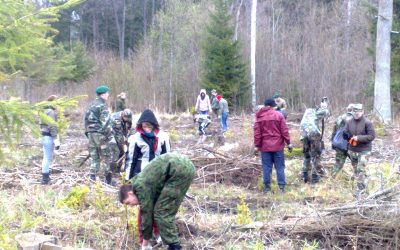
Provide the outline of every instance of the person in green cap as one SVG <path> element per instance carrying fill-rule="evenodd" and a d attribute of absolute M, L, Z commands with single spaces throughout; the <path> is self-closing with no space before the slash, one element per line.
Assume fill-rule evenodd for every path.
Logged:
<path fill-rule="evenodd" d="M 105 167 L 103 167 L 105 176 L 106 184 L 112 184 L 112 172 L 110 171 L 111 153 L 108 145 L 113 136 L 112 127 L 109 110 L 106 102 L 109 96 L 109 88 L 104 85 L 100 85 L 96 90 L 97 97 L 90 105 L 85 114 L 85 134 L 89 140 L 88 149 L 91 159 L 92 159 L 90 169 L 90 179 L 95 180 L 100 167 L 102 158 L 103 158 Z"/>

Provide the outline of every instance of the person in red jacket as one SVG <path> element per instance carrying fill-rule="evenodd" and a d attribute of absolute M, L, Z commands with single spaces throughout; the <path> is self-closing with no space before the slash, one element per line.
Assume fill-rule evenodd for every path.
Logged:
<path fill-rule="evenodd" d="M 279 188 L 282 193 L 284 192 L 285 182 L 285 175 L 284 170 L 285 166 L 284 157 L 284 148 L 286 143 L 290 152 L 292 151 L 292 146 L 290 142 L 290 138 L 287 125 L 284 116 L 273 108 L 277 105 L 276 104 L 274 99 L 270 98 L 265 100 L 264 105 L 256 114 L 256 120 L 254 124 L 254 143 L 256 150 L 261 152 L 263 170 L 264 192 L 271 192 L 271 185 L 270 187 L 271 180 L 272 166 L 274 165 L 276 170 Z"/>

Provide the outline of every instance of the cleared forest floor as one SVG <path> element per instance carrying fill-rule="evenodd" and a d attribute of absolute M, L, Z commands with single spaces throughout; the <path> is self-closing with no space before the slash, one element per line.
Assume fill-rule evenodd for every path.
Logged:
<path fill-rule="evenodd" d="M 208 130 L 209 137 L 200 144 L 197 129 L 190 114 L 159 115 L 161 127 L 169 133 L 173 149 L 190 157 L 197 167 L 197 175 L 178 214 L 177 221 L 184 249 L 335 249 L 362 249 L 380 247 L 394 250 L 398 245 L 398 226 L 378 218 L 383 223 L 377 223 L 377 213 L 358 209 L 350 217 L 340 214 L 344 224 L 332 219 L 332 212 L 326 213 L 331 208 L 354 204 L 358 208 L 361 202 L 353 199 L 352 167 L 347 161 L 343 172 L 334 180 L 328 176 L 333 165 L 335 153 L 328 144 L 331 129 L 329 125 L 325 135 L 326 150 L 323 155 L 323 163 L 327 174 L 317 186 L 311 186 L 301 182 L 302 157 L 297 115 L 289 115 L 290 134 L 296 150 L 291 154 L 286 153 L 286 191 L 283 195 L 278 192 L 274 170 L 273 175 L 272 194 L 262 194 L 262 172 L 260 158 L 253 153 L 252 115 L 231 116 L 228 121 L 230 129 L 223 137 L 219 135 L 219 123 L 215 118 Z M 77 114 L 62 140 L 61 149 L 56 155 L 51 172 L 51 186 L 40 186 L 41 159 L 42 155 L 39 140 L 26 135 L 23 143 L 19 144 L 17 149 L 3 148 L 9 157 L 0 167 L 0 249 L 16 249 L 15 236 L 20 233 L 33 231 L 56 236 L 60 245 L 76 248 L 111 249 L 140 249 L 134 242 L 136 223 L 136 209 L 120 205 L 117 198 L 117 187 L 106 186 L 102 181 L 93 182 L 88 179 L 89 161 L 78 167 L 87 154 L 87 140 L 83 133 L 82 118 Z M 370 178 L 369 187 L 370 195 L 398 184 L 398 173 L 397 128 L 388 128 L 378 125 L 378 137 L 373 144 L 373 151 L 368 170 Z M 334 118 L 329 118 L 328 123 L 333 124 Z M 396 199 L 392 199 L 394 205 L 399 204 Z"/>

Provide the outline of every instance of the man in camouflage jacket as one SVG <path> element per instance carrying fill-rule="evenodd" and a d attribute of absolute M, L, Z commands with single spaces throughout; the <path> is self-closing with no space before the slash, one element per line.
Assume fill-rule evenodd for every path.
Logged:
<path fill-rule="evenodd" d="M 96 88 L 97 97 L 90 105 L 85 114 L 85 133 L 89 140 L 88 148 L 91 159 L 90 176 L 92 180 L 96 180 L 96 175 L 100 168 L 101 158 L 103 158 L 105 163 L 104 170 L 107 184 L 111 184 L 112 174 L 110 171 L 110 163 L 111 159 L 110 150 L 108 144 L 112 137 L 112 129 L 110 119 L 110 115 L 107 104 L 106 102 L 109 96 L 109 88 L 103 85 Z"/>
<path fill-rule="evenodd" d="M 312 176 L 311 183 L 314 184 L 318 183 L 319 177 L 323 172 L 322 167 L 320 162 L 320 158 L 322 153 L 322 132 L 319 126 L 319 122 L 323 119 L 329 115 L 327 103 L 323 101 L 320 108 L 316 109 L 310 108 L 306 110 L 304 115 L 300 124 L 301 140 L 303 143 L 303 153 L 304 157 L 303 168 L 303 179 L 305 183 L 309 182 L 309 173 L 311 169 Z"/>
<path fill-rule="evenodd" d="M 341 115 L 336 119 L 334 127 L 332 133 L 331 138 L 332 142 L 334 138 L 339 129 L 344 129 L 346 122 L 353 118 L 352 112 L 353 104 L 349 104 L 347 108 L 346 107 L 347 112 Z M 345 163 L 347 157 L 350 157 L 348 153 L 348 150 L 343 150 L 332 146 L 335 151 L 336 151 L 335 164 L 332 171 L 332 177 L 335 178 L 336 176 L 340 171 L 343 167 Z"/>
<path fill-rule="evenodd" d="M 111 156 L 112 160 L 111 161 L 111 168 L 114 172 L 117 167 L 117 172 L 119 172 L 122 165 L 122 160 L 118 162 L 124 154 L 126 150 L 127 140 L 130 130 L 132 126 L 132 113 L 130 109 L 125 109 L 125 110 L 111 114 L 111 121 L 113 132 L 114 138 L 110 142 L 109 147 L 110 145 Z"/>
<path fill-rule="evenodd" d="M 133 185 L 128 184 L 120 186 L 119 198 L 121 203 L 132 206 L 136 205 L 140 205 L 141 217 L 141 230 L 144 239 L 142 245 L 142 249 L 150 249 L 149 242 L 152 236 L 153 222 L 157 224 L 163 242 L 169 246 L 168 250 L 177 250 L 182 249 L 180 243 L 177 230 L 175 223 L 175 217 L 195 174 L 195 168 L 192 162 L 186 157 L 173 153 L 167 153 L 155 159 L 149 163 L 146 168 L 132 179 Z"/>

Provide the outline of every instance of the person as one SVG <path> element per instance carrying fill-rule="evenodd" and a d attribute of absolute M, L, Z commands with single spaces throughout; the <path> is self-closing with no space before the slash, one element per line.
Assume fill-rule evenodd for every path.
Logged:
<path fill-rule="evenodd" d="M 211 122 L 210 116 L 201 114 L 197 115 L 196 119 L 199 125 L 198 131 L 199 129 L 199 135 L 202 136 L 202 135 L 206 135 L 205 131 Z"/>
<path fill-rule="evenodd" d="M 319 124 L 323 119 L 329 115 L 328 104 L 328 100 L 324 97 L 319 108 L 310 108 L 306 109 L 300 124 L 300 132 L 301 136 L 300 138 L 303 143 L 303 153 L 304 157 L 303 168 L 303 179 L 305 183 L 309 182 L 309 176 L 310 168 L 312 175 L 311 184 L 315 184 L 319 182 L 320 176 L 324 173 L 320 162 L 320 158 L 322 153 L 323 147 L 323 130 L 319 129 Z"/>
<path fill-rule="evenodd" d="M 208 114 L 211 110 L 211 106 L 209 97 L 206 93 L 206 91 L 205 89 L 201 89 L 200 93 L 197 98 L 195 108 L 196 112 L 200 114 Z"/>
<path fill-rule="evenodd" d="M 110 156 L 109 142 L 112 137 L 112 129 L 110 115 L 106 101 L 108 100 L 109 94 L 109 87 L 102 85 L 96 88 L 97 97 L 90 105 L 85 114 L 85 133 L 89 139 L 88 148 L 91 159 L 90 176 L 90 180 L 95 180 L 101 164 L 102 158 L 104 162 L 104 171 L 106 183 L 111 185 L 112 181 L 112 172 L 110 172 L 111 154 Z"/>
<path fill-rule="evenodd" d="M 280 93 L 275 93 L 273 97 L 276 103 L 276 110 L 285 110 L 287 109 L 287 105 L 285 100 L 281 97 Z"/>
<path fill-rule="evenodd" d="M 264 192 L 271 192 L 271 174 L 273 165 L 275 166 L 279 188 L 283 194 L 286 183 L 285 180 L 285 175 L 284 148 L 286 143 L 289 151 L 291 152 L 293 147 L 292 148 L 287 124 L 282 114 L 278 112 L 273 108 L 276 106 L 274 99 L 269 98 L 264 101 L 264 107 L 259 110 L 256 114 L 256 120 L 253 127 L 254 133 L 254 143 L 256 150 L 261 152 L 261 155 L 263 170 Z"/>
<path fill-rule="evenodd" d="M 51 122 L 41 120 L 40 128 L 42 137 L 43 154 L 42 167 L 42 179 L 41 184 L 45 185 L 49 184 L 50 178 L 49 173 L 49 169 L 52 163 L 53 157 L 54 149 L 58 150 L 60 146 L 60 142 L 58 138 L 58 129 L 56 123 L 58 119 L 58 113 L 56 107 L 53 105 L 48 105 L 44 107 L 45 114 L 53 121 Z M 47 102 L 52 102 L 57 99 L 57 95 L 52 95 L 47 98 Z"/>
<path fill-rule="evenodd" d="M 229 109 L 227 100 L 225 99 L 220 95 L 219 95 L 216 97 L 219 103 L 219 115 L 221 120 L 220 120 L 222 131 L 222 133 L 226 132 L 228 130 L 228 126 L 227 121 L 229 114 Z"/>
<path fill-rule="evenodd" d="M 287 106 L 286 102 L 281 96 L 279 93 L 275 93 L 273 97 L 277 105 L 276 105 L 275 109 L 280 112 L 282 113 L 286 120 L 287 116 Z"/>
<path fill-rule="evenodd" d="M 216 115 L 214 116 L 218 117 L 219 106 L 219 102 L 217 98 L 216 99 L 217 95 L 218 95 L 216 90 L 214 88 L 211 92 L 211 104 L 212 112 Z"/>
<path fill-rule="evenodd" d="M 154 114 L 150 109 L 144 110 L 139 119 L 136 126 L 136 133 L 128 137 L 128 141 L 129 147 L 126 156 L 125 168 L 126 172 L 126 179 L 128 180 L 136 175 L 148 165 L 150 161 L 157 157 L 170 151 L 171 149 L 168 135 L 160 129 L 159 124 Z"/>
<path fill-rule="evenodd" d="M 111 158 L 112 158 L 111 163 L 111 169 L 115 171 L 116 170 L 118 174 L 121 169 L 122 160 L 120 159 L 125 155 L 128 135 L 132 126 L 132 113 L 130 109 L 125 109 L 125 110 L 114 113 L 111 116 L 111 121 L 113 132 L 113 137 L 110 142 Z"/>
<path fill-rule="evenodd" d="M 211 122 L 210 116 L 203 114 L 198 114 L 195 119 L 198 123 L 199 127 L 198 128 L 200 138 L 199 139 L 198 143 L 204 142 L 205 141 L 207 136 L 206 135 L 206 130 L 210 124 Z"/>
<path fill-rule="evenodd" d="M 349 104 L 346 109 L 346 113 L 345 113 L 341 115 L 336 119 L 335 124 L 333 128 L 332 135 L 331 134 L 332 147 L 336 152 L 335 160 L 335 164 L 332 170 L 332 176 L 334 179 L 343 167 L 347 158 L 350 157 L 348 153 L 348 148 L 347 141 L 345 147 L 343 148 L 339 148 L 338 146 L 334 146 L 334 142 L 335 136 L 342 136 L 343 136 L 343 133 L 345 125 L 353 116 L 352 112 L 353 106 L 353 104 Z M 340 131 L 342 134 L 340 135 Z"/>
<path fill-rule="evenodd" d="M 371 153 L 372 147 L 372 142 L 375 138 L 375 130 L 373 125 L 371 121 L 364 116 L 363 105 L 358 103 L 353 105 L 353 118 L 346 123 L 343 135 L 344 138 L 349 141 L 349 149 L 348 153 L 350 157 L 351 163 L 353 167 L 354 173 L 357 183 L 357 188 L 354 196 L 358 197 L 361 195 L 366 193 L 367 185 L 367 174 L 366 170 L 369 157 Z"/>
<path fill-rule="evenodd" d="M 121 186 L 119 192 L 119 199 L 121 203 L 132 206 L 139 205 L 141 213 L 141 225 L 140 230 L 143 235 L 142 249 L 150 249 L 145 247 L 149 246 L 149 241 L 152 236 L 152 226 L 154 222 L 159 228 L 161 237 L 163 242 L 168 245 L 168 250 L 177 250 L 182 249 L 180 243 L 177 230 L 175 223 L 175 217 L 188 189 L 190 186 L 196 172 L 195 167 L 191 161 L 186 157 L 175 153 L 167 153 L 153 160 L 143 171 L 133 178 L 132 185 L 126 184 Z"/>
<path fill-rule="evenodd" d="M 126 98 L 126 94 L 125 92 L 121 92 L 117 97 L 115 107 L 115 112 L 119 112 L 125 110 L 126 108 L 126 102 L 125 104 Z"/>
<path fill-rule="evenodd" d="M 129 180 L 141 172 L 152 160 L 161 155 L 170 152 L 170 143 L 168 135 L 164 132 L 160 130 L 158 122 L 154 114 L 150 109 L 144 110 L 139 119 L 136 126 L 136 133 L 128 137 L 128 143 L 129 147 L 126 156 L 125 166 L 126 176 L 126 180 Z M 143 240 L 143 236 L 140 231 L 141 213 L 139 209 L 138 217 L 139 239 L 140 244 Z M 153 228 L 154 234 L 158 239 L 159 233 L 160 232 L 156 224 Z"/>

